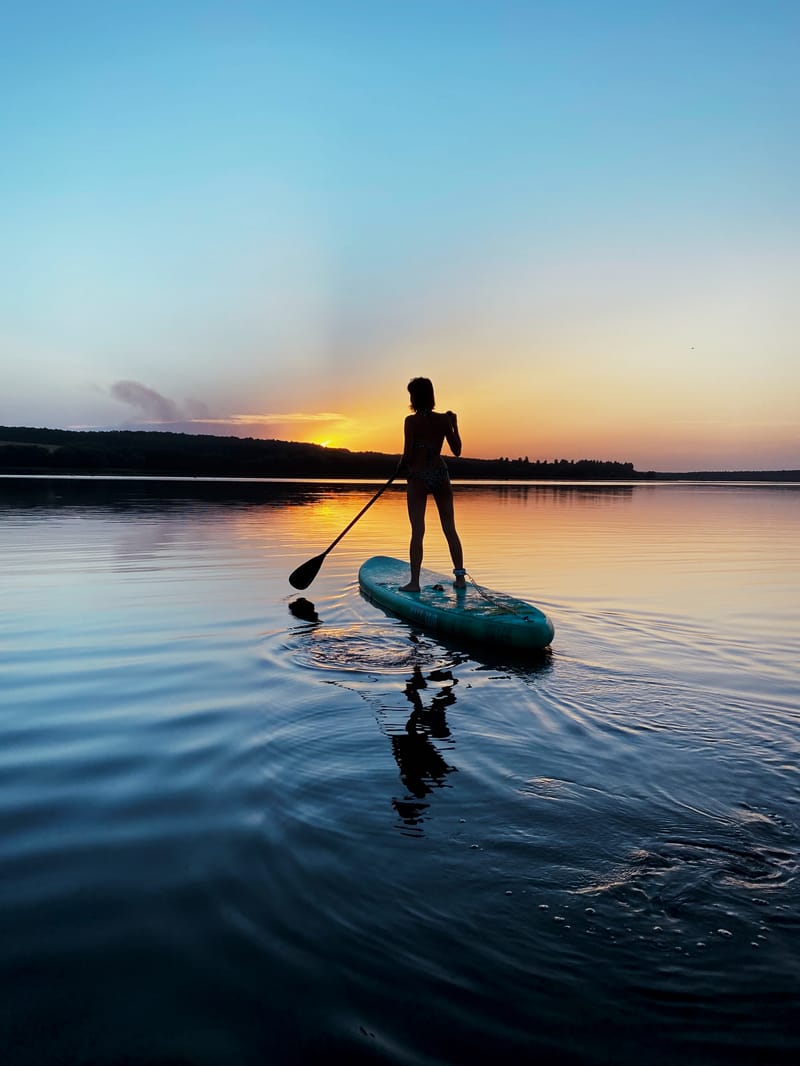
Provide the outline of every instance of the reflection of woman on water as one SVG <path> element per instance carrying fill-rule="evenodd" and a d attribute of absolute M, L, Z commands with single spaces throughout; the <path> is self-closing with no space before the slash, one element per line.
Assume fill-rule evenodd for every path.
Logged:
<path fill-rule="evenodd" d="M 393 799 L 393 807 L 407 825 L 413 826 L 422 821 L 428 805 L 426 798 L 434 789 L 444 787 L 445 777 L 456 768 L 449 765 L 433 744 L 431 738 L 447 740 L 450 736 L 444 709 L 457 701 L 453 689 L 456 682 L 450 671 L 434 671 L 428 675 L 430 680 L 443 683 L 441 689 L 433 697 L 428 708 L 424 706 L 420 692 L 427 687 L 427 681 L 419 666 L 414 666 L 414 675 L 406 684 L 405 695 L 414 707 L 402 733 L 391 736 L 392 751 L 400 772 L 401 780 L 409 794 L 403 800 Z"/>
<path fill-rule="evenodd" d="M 441 450 L 445 439 L 455 456 L 460 456 L 462 448 L 456 414 L 451 411 L 442 414 L 434 411 L 435 403 L 433 385 L 428 378 L 417 377 L 407 384 L 413 413 L 406 417 L 404 425 L 404 449 L 399 468 L 407 477 L 407 504 L 411 530 L 410 553 L 411 580 L 399 591 L 420 592 L 419 577 L 422 563 L 427 499 L 429 493 L 433 495 L 453 562 L 456 588 L 464 588 L 466 583 L 462 547 L 455 525 L 452 488 Z"/>

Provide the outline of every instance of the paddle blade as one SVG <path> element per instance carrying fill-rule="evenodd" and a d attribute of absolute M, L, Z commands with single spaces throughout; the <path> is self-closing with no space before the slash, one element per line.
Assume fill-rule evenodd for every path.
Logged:
<path fill-rule="evenodd" d="M 304 563 L 293 571 L 289 577 L 289 581 L 292 586 L 299 590 L 304 590 L 310 585 L 318 573 L 326 556 L 327 552 L 325 552 Z"/>

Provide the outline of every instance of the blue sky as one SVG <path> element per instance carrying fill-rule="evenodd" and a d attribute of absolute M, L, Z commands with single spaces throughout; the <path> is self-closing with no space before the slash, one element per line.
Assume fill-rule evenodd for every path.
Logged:
<path fill-rule="evenodd" d="M 318 3 L 8 3 L 0 15 L 3 165 L 0 169 L 0 356 L 9 384 L 0 398 L 0 424 L 73 426 L 147 425 L 318 440 L 354 448 L 397 450 L 409 376 L 433 376 L 443 406 L 458 408 L 469 454 L 620 458 L 647 469 L 800 465 L 800 360 L 798 356 L 798 5 L 794 3 L 624 3 L 342 2 Z"/>

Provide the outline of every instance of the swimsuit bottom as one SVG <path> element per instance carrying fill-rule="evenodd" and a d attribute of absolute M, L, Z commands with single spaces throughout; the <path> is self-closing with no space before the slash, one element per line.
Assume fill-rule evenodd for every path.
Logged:
<path fill-rule="evenodd" d="M 442 459 L 440 465 L 414 470 L 409 470 L 407 474 L 407 479 L 421 480 L 429 491 L 433 491 L 445 485 L 449 484 L 449 474 L 446 465 Z"/>

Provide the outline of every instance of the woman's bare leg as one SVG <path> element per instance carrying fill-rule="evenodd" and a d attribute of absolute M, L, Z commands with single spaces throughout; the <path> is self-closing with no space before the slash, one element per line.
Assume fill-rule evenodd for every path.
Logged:
<path fill-rule="evenodd" d="M 463 569 L 463 552 L 461 542 L 455 526 L 453 492 L 449 483 L 434 491 L 434 497 L 438 510 L 443 532 L 447 541 L 453 563 L 454 569 Z M 455 588 L 463 588 L 467 586 L 463 575 L 457 575 L 454 581 Z"/>
<path fill-rule="evenodd" d="M 405 585 L 400 587 L 398 591 L 416 592 L 420 591 L 419 579 L 423 556 L 423 542 L 425 530 L 425 515 L 427 499 L 427 491 L 424 485 L 416 483 L 414 479 L 409 479 L 407 487 L 407 506 L 411 529 L 411 536 L 409 552 L 411 574 L 410 581 Z"/>

